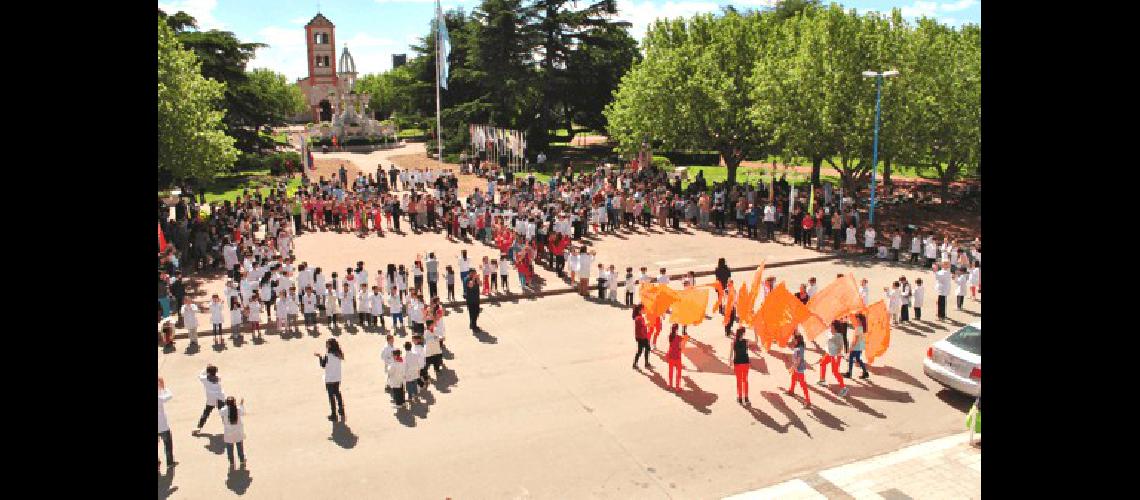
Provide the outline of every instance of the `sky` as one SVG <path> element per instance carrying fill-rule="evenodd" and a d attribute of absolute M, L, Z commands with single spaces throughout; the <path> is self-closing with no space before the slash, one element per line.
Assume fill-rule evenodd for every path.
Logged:
<path fill-rule="evenodd" d="M 242 42 L 262 42 L 270 46 L 259 50 L 247 68 L 267 68 L 285 74 L 291 81 L 307 75 L 304 26 L 320 11 L 334 24 L 338 58 L 346 43 L 360 74 L 383 72 L 391 68 L 392 54 L 403 53 L 413 56 L 409 46 L 429 32 L 435 0 L 166 0 L 157 3 L 169 15 L 181 10 L 195 17 L 202 30 L 216 29 L 234 32 Z M 741 10 L 770 6 L 773 0 L 617 0 L 619 13 L 614 18 L 632 22 L 631 34 L 639 41 L 649 25 L 658 17 L 685 17 L 704 12 L 718 12 L 722 6 L 731 4 Z M 915 1 L 911 0 L 845 0 L 838 3 L 861 12 L 873 10 L 886 12 L 899 7 L 906 18 L 933 17 L 943 23 L 956 26 L 968 23 L 981 24 L 980 0 Z M 441 0 L 444 11 L 462 7 L 467 13 L 479 4 L 480 0 Z"/>

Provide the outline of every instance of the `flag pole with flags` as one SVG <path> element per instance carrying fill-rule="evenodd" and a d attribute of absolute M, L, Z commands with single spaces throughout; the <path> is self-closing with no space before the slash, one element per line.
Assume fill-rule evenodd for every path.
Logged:
<path fill-rule="evenodd" d="M 439 0 L 435 3 L 437 8 L 436 25 L 436 98 L 437 130 L 436 136 L 438 156 L 438 162 L 443 163 L 443 150 L 441 128 L 440 105 L 440 88 L 447 89 L 448 65 L 447 60 L 450 50 L 450 42 L 445 21 Z"/>

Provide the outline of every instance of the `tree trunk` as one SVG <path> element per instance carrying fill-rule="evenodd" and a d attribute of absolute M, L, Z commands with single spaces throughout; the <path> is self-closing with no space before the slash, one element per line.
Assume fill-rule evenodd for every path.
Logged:
<path fill-rule="evenodd" d="M 738 167 L 742 161 L 743 155 L 738 153 L 732 148 L 726 148 L 721 150 L 721 157 L 726 166 L 727 177 L 726 182 L 728 188 L 731 189 L 735 184 L 736 175 Z"/>
<path fill-rule="evenodd" d="M 817 156 L 812 158 L 811 185 L 818 188 L 821 184 L 821 171 L 823 160 L 823 156 Z"/>
<path fill-rule="evenodd" d="M 939 171 L 940 190 L 941 196 L 940 204 L 946 204 L 949 194 L 949 185 L 951 180 L 955 178 L 959 170 L 958 166 L 955 162 L 951 162 L 944 171 Z"/>
<path fill-rule="evenodd" d="M 893 184 L 891 178 L 891 160 L 888 158 L 884 160 L 884 169 L 883 178 L 885 193 L 886 195 L 890 195 L 893 191 Z"/>

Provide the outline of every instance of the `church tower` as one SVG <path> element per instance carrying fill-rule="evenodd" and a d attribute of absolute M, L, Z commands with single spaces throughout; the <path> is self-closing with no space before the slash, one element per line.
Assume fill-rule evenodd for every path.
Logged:
<path fill-rule="evenodd" d="M 308 59 L 308 76 L 302 84 L 302 88 L 308 99 L 314 121 L 330 121 L 334 112 L 335 96 L 338 92 L 339 83 L 336 71 L 335 37 L 335 25 L 319 12 L 305 27 L 306 43 Z"/>

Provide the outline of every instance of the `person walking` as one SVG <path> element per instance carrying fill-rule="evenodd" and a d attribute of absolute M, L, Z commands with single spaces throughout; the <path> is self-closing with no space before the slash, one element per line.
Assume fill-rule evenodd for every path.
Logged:
<path fill-rule="evenodd" d="M 851 379 L 853 364 L 857 361 L 863 372 L 859 379 L 867 379 L 869 376 L 866 366 L 861 358 L 861 352 L 865 349 L 866 341 L 866 317 L 861 313 L 855 315 L 856 321 L 854 328 L 854 335 L 851 341 L 852 343 L 848 360 L 849 364 L 848 369 L 844 376 Z"/>
<path fill-rule="evenodd" d="M 343 399 L 340 389 L 340 384 L 342 380 L 342 365 L 344 354 L 335 338 L 329 338 L 326 342 L 327 353 L 323 356 L 314 352 L 314 356 L 318 357 L 320 365 L 324 370 L 323 378 L 328 396 L 330 407 L 330 414 L 327 419 L 335 422 L 338 408 L 342 422 L 346 419 Z"/>
<path fill-rule="evenodd" d="M 173 468 L 176 464 L 173 454 L 172 434 L 166 417 L 164 407 L 166 402 L 170 401 L 173 397 L 172 393 L 166 388 L 163 377 L 158 377 L 158 439 L 163 442 L 168 469 Z M 161 460 L 159 460 L 159 468 L 161 469 Z"/>
<path fill-rule="evenodd" d="M 234 448 L 236 447 L 241 468 L 245 469 L 247 465 L 243 444 L 245 436 L 244 431 L 244 397 L 240 403 L 235 402 L 235 398 L 231 396 L 226 399 L 224 405 L 218 409 L 223 422 L 223 437 L 230 469 L 234 470 Z"/>
<path fill-rule="evenodd" d="M 792 364 L 789 370 L 791 377 L 791 383 L 787 394 L 794 397 L 794 392 L 797 382 L 803 387 L 805 402 L 805 408 L 811 407 L 809 390 L 804 377 L 804 373 L 807 367 L 807 363 L 805 357 L 805 342 L 802 334 L 796 333 L 793 341 L 789 344 L 793 349 L 793 355 Z"/>
<path fill-rule="evenodd" d="M 223 406 L 225 398 L 224 392 L 220 384 L 220 379 L 217 374 L 219 369 L 213 365 L 208 365 L 204 371 L 199 374 L 199 379 L 203 386 L 206 398 L 206 405 L 199 420 L 197 428 L 194 432 L 195 436 L 199 433 L 210 415 L 211 411 L 216 408 L 220 409 Z"/>
<path fill-rule="evenodd" d="M 635 338 L 637 345 L 637 351 L 634 358 L 632 367 L 636 370 L 638 357 L 644 352 L 644 365 L 646 369 L 650 369 L 649 358 L 650 349 L 648 333 L 646 325 L 646 321 L 642 313 L 644 307 L 643 304 L 638 304 L 633 307 L 632 318 L 635 323 Z"/>
<path fill-rule="evenodd" d="M 833 322 L 833 329 L 827 343 L 827 350 L 825 355 L 820 362 L 820 377 L 817 384 L 826 388 L 826 377 L 828 366 L 830 365 L 832 373 L 840 385 L 840 397 L 846 396 L 848 391 L 843 378 L 839 371 L 839 365 L 841 357 L 840 351 L 845 348 L 846 322 L 837 321 Z M 840 333 L 834 329 L 835 323 L 842 324 L 844 333 Z"/>
<path fill-rule="evenodd" d="M 735 333 L 735 337 L 730 348 L 730 358 L 733 364 L 736 381 L 737 399 L 738 404 L 750 404 L 749 396 L 748 375 L 750 368 L 750 362 L 748 354 L 747 343 L 743 336 L 746 329 L 743 327 L 738 327 Z"/>

